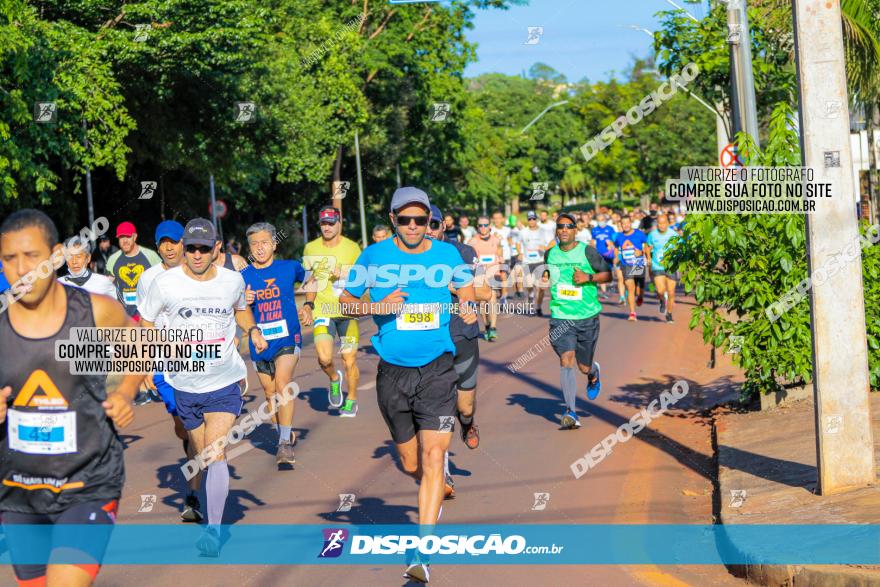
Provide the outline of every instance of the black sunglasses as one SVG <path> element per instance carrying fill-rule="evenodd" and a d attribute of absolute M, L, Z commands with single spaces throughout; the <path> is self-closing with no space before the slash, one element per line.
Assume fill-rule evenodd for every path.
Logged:
<path fill-rule="evenodd" d="M 410 223 L 414 221 L 417 226 L 426 226 L 429 221 L 429 216 L 425 215 L 414 216 L 398 215 L 397 218 L 397 222 L 398 226 L 409 226 Z"/>
<path fill-rule="evenodd" d="M 187 253 L 193 254 L 198 252 L 204 255 L 210 253 L 213 249 L 213 247 L 205 245 L 186 245 L 185 249 Z"/>
<path fill-rule="evenodd" d="M 437 220 L 431 220 L 429 224 L 430 228 L 433 230 L 438 230 L 441 226 L 443 224 L 441 221 Z"/>
<path fill-rule="evenodd" d="M 479 222 L 478 227 L 488 227 L 491 225 L 488 223 L 480 223 Z"/>
<path fill-rule="evenodd" d="M 575 229 L 577 225 L 570 223 L 557 223 L 556 226 L 557 229 Z"/>

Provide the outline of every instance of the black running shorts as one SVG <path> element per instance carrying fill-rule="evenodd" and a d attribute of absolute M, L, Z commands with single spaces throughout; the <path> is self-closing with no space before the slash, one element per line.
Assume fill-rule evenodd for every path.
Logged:
<path fill-rule="evenodd" d="M 592 366 L 595 351 L 599 335 L 599 316 L 584 319 L 551 319 L 549 324 L 551 344 L 558 357 L 566 352 L 574 351 L 578 363 L 587 366 Z"/>
<path fill-rule="evenodd" d="M 454 358 L 454 368 L 458 377 L 457 388 L 462 391 L 471 391 L 475 389 L 477 385 L 477 375 L 479 363 L 479 339 L 475 338 L 469 339 L 465 337 L 455 341 L 456 350 L 456 354 Z"/>

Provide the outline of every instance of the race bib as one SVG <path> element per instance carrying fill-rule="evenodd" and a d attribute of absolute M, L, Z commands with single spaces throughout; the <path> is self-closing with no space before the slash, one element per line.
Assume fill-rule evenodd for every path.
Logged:
<path fill-rule="evenodd" d="M 332 289 L 334 296 L 339 297 L 344 292 L 345 288 L 345 279 L 340 279 L 332 283 Z"/>
<path fill-rule="evenodd" d="M 314 327 L 318 327 L 322 326 L 324 327 L 328 327 L 330 323 L 330 318 L 326 317 L 321 317 L 319 318 L 315 318 L 313 324 Z"/>
<path fill-rule="evenodd" d="M 263 336 L 267 341 L 283 338 L 289 335 L 288 327 L 286 319 L 262 324 L 258 324 Z"/>
<path fill-rule="evenodd" d="M 556 287 L 557 298 L 564 300 L 568 300 L 577 301 L 582 300 L 583 296 L 582 288 L 568 284 L 559 283 Z"/>
<path fill-rule="evenodd" d="M 414 305 L 404 306 L 404 311 L 396 317 L 396 326 L 398 330 L 432 330 L 440 328 L 440 321 L 439 308 L 433 304 L 416 304 Z"/>
<path fill-rule="evenodd" d="M 540 252 L 537 250 L 530 250 L 526 252 L 526 260 L 529 261 L 540 261 Z"/>
<path fill-rule="evenodd" d="M 493 255 L 481 255 L 479 258 L 479 263 L 482 264 L 486 265 L 487 264 L 491 264 L 495 262 L 495 256 Z"/>
<path fill-rule="evenodd" d="M 125 305 L 131 306 L 136 305 L 137 301 L 137 291 L 123 291 L 123 300 Z"/>
<path fill-rule="evenodd" d="M 9 448 L 13 450 L 30 454 L 51 455 L 77 453 L 76 422 L 76 411 L 64 411 L 48 413 L 44 412 L 24 412 L 13 409 L 7 411 Z"/>

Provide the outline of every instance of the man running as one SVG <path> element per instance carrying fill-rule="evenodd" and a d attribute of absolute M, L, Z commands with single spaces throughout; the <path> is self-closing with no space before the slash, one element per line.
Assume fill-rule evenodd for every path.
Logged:
<path fill-rule="evenodd" d="M 504 274 L 501 270 L 502 246 L 499 237 L 492 233 L 489 218 L 481 214 L 478 218 L 477 227 L 477 234 L 466 243 L 476 251 L 478 261 L 490 281 Z M 481 311 L 486 326 L 485 339 L 489 342 L 494 342 L 497 338 L 497 314 L 495 286 L 498 282 L 492 283 L 492 296 L 488 304 L 484 305 Z"/>
<path fill-rule="evenodd" d="M 508 280 L 512 266 L 511 259 L 512 254 L 511 245 L 511 231 L 510 227 L 505 225 L 505 220 L 501 211 L 495 211 L 492 216 L 492 224 L 491 231 L 498 239 L 501 245 L 501 251 L 502 267 L 499 273 L 499 277 L 502 283 L 501 288 L 501 297 L 499 301 L 501 306 L 508 304 Z"/>
<path fill-rule="evenodd" d="M 82 239 L 78 236 L 74 236 L 65 241 L 63 249 L 68 271 L 68 274 L 59 278 L 62 284 L 78 287 L 92 293 L 108 296 L 113 299 L 117 299 L 117 292 L 111 280 L 106 276 L 92 272 L 89 268 L 91 257 L 92 245 L 90 241 Z"/>
<path fill-rule="evenodd" d="M 676 283 L 675 274 L 667 271 L 664 261 L 664 257 L 670 246 L 679 236 L 670 226 L 666 214 L 659 214 L 656 219 L 657 228 L 647 235 L 647 251 L 651 261 L 651 274 L 656 288 L 659 301 L 659 312 L 665 315 L 666 323 L 673 323 L 673 312 L 675 304 L 675 293 Z"/>
<path fill-rule="evenodd" d="M 114 391 L 107 394 L 104 375 L 71 375 L 68 362 L 56 360 L 55 341 L 72 339 L 71 328 L 97 327 L 104 328 L 132 327 L 136 325 L 116 299 L 61 284 L 54 275 L 63 258 L 56 227 L 46 214 L 32 208 L 13 212 L 0 226 L 0 251 L 5 277 L 22 297 L 0 315 L 0 425 L 8 421 L 0 438 L 0 510 L 16 578 L 21 586 L 53 585 L 77 587 L 90 586 L 97 576 L 124 483 L 123 445 L 116 431 L 133 422 L 132 400 L 144 374 L 126 374 Z M 36 543 L 33 539 L 16 539 L 16 526 L 31 525 L 77 525 L 70 542 L 56 535 L 55 542 Z M 50 552 L 73 548 L 92 564 L 33 564 L 33 559 L 50 559 Z M 98 525 L 109 529 L 105 537 L 89 527 Z"/>
<path fill-rule="evenodd" d="M 216 257 L 214 263 L 218 266 L 234 271 L 243 271 L 248 265 L 247 261 L 241 256 L 232 252 L 224 252 L 222 248 L 223 244 L 218 234 L 216 245 L 215 244 L 216 249 L 215 253 Z"/>
<path fill-rule="evenodd" d="M 533 211 L 528 211 L 527 216 L 527 226 L 519 232 L 521 244 L 523 251 L 525 285 L 528 292 L 528 303 L 533 305 L 540 276 L 536 275 L 540 268 L 549 243 L 545 231 L 538 226 L 538 215 Z M 536 310 L 539 315 L 543 314 L 541 308 L 538 304 Z"/>
<path fill-rule="evenodd" d="M 605 213 L 600 213 L 597 217 L 597 225 L 592 228 L 590 244 L 596 249 L 610 267 L 614 265 L 613 240 L 615 231 L 608 223 L 608 219 Z M 607 284 L 601 284 L 599 296 L 601 300 L 607 299 Z M 609 249 L 609 244 L 613 245 Z"/>
<path fill-rule="evenodd" d="M 448 449 L 455 422 L 457 377 L 453 357 L 455 349 L 449 329 L 451 296 L 450 285 L 458 292 L 462 319 L 467 324 L 476 323 L 476 317 L 470 304 L 474 299 L 471 271 L 461 264 L 461 256 L 453 245 L 425 238 L 430 218 L 430 203 L 426 193 L 414 186 L 397 189 L 392 197 L 390 217 L 397 233 L 395 237 L 369 247 L 362 253 L 352 271 L 355 277 L 339 299 L 351 315 L 373 315 L 379 332 L 371 340 L 380 357 L 376 382 L 378 404 L 398 451 L 404 472 L 419 480 L 419 523 L 423 529 L 433 527 L 438 520 L 444 495 L 444 455 Z M 429 580 L 428 564 L 417 558 L 407 569 L 404 577 L 422 582 Z M 367 274 L 371 266 L 382 266 L 383 273 L 371 279 Z M 367 292 L 375 302 L 361 301 Z M 419 276 L 413 274 L 413 269 L 426 270 Z"/>
<path fill-rule="evenodd" d="M 630 311 L 628 321 L 637 321 L 635 308 L 643 303 L 645 272 L 644 246 L 647 241 L 645 234 L 638 230 L 633 229 L 630 217 L 622 217 L 621 222 L 622 232 L 616 234 L 613 243 L 614 248 L 620 255 L 620 262 L 627 295 L 627 301 Z"/>
<path fill-rule="evenodd" d="M 182 239 L 185 227 L 173 220 L 167 220 L 160 223 L 155 230 L 155 240 L 162 263 L 146 270 L 140 277 L 137 287 L 137 302 L 139 314 L 146 303 L 146 298 L 155 278 L 167 270 L 179 266 L 183 260 L 183 246 Z M 184 452 L 189 460 L 194 458 L 195 452 L 182 421 L 177 412 L 174 389 L 166 379 L 164 373 L 155 373 L 145 381 L 148 387 L 158 393 L 173 421 L 175 434 L 182 442 Z M 202 480 L 200 471 L 188 480 L 188 487 L 184 500 L 181 516 L 182 522 L 199 523 L 203 518 L 198 492 Z M 169 320 L 167 312 L 163 312 L 155 320 L 155 328 L 166 328 Z"/>
<path fill-rule="evenodd" d="M 547 251 L 545 261 L 550 278 L 550 339 L 554 350 L 560 358 L 561 383 L 566 409 L 561 419 L 562 429 L 573 429 L 581 426 L 575 407 L 577 388 L 575 363 L 581 372 L 587 375 L 587 398 L 595 400 L 601 390 L 600 365 L 593 360 L 599 335 L 599 315 L 601 308 L 597 293 L 597 285 L 611 281 L 611 273 L 607 263 L 594 247 L 576 241 L 576 220 L 574 214 L 561 213 L 557 216 L 556 235 L 559 245 Z M 543 296 L 543 288 L 539 293 L 539 301 Z"/>
<path fill-rule="evenodd" d="M 372 238 L 374 243 L 380 242 L 390 237 L 389 230 L 387 226 L 383 225 L 376 225 L 373 229 L 372 234 Z"/>
<path fill-rule="evenodd" d="M 313 290 L 306 294 L 306 301 L 298 317 L 295 299 L 295 284 L 305 282 L 305 270 L 299 262 L 291 260 L 276 260 L 274 254 L 277 247 L 276 230 L 272 224 L 263 222 L 252 225 L 245 233 L 253 263 L 242 272 L 246 285 L 246 302 L 252 309 L 254 318 L 268 344 L 268 348 L 261 352 L 254 348 L 253 341 L 249 341 L 250 353 L 268 402 L 277 418 L 278 443 L 276 454 L 276 464 L 295 464 L 294 450 L 295 438 L 292 434 L 295 401 L 277 402 L 275 397 L 281 395 L 292 381 L 302 346 L 300 319 L 305 326 L 311 325 L 315 294 Z"/>
<path fill-rule="evenodd" d="M 219 357 L 212 356 L 204 364 L 204 372 L 164 373 L 165 378 L 174 389 L 177 412 L 187 431 L 195 453 L 203 456 L 208 465 L 205 485 L 208 525 L 196 545 L 204 556 L 218 556 L 220 548 L 219 530 L 229 490 L 229 472 L 223 448 L 214 447 L 214 442 L 227 436 L 243 405 L 239 383 L 246 375 L 246 367 L 234 344 L 237 324 L 248 334 L 258 353 L 264 351 L 268 345 L 245 302 L 245 283 L 240 273 L 215 266 L 216 236 L 214 225 L 208 220 L 198 217 L 187 224 L 183 234 L 184 264 L 156 275 L 142 308 L 144 327 L 154 327 L 159 316 L 166 315 L 169 329 L 199 330 L 202 335 L 202 344 L 220 346 Z"/>
<path fill-rule="evenodd" d="M 339 305 L 339 297 L 344 289 L 349 267 L 354 264 L 361 253 L 360 247 L 353 241 L 342 235 L 342 220 L 340 210 L 327 204 L 319 212 L 320 237 L 306 244 L 303 255 L 303 263 L 306 270 L 312 272 L 318 289 L 314 302 L 314 344 L 320 366 L 330 380 L 330 388 L 327 399 L 331 408 L 338 408 L 340 417 L 355 417 L 358 411 L 357 390 L 360 374 L 356 361 L 359 342 L 359 331 L 357 318 L 342 314 Z M 334 344 L 337 336 L 340 340 L 340 352 L 346 373 L 335 369 L 333 356 Z M 347 379 L 348 396 L 343 399 L 342 388 L 343 378 Z"/>
<path fill-rule="evenodd" d="M 156 252 L 137 244 L 137 232 L 134 224 L 126 221 L 118 225 L 116 232 L 120 249 L 108 258 L 106 270 L 113 278 L 118 291 L 118 297 L 123 303 L 129 315 L 137 321 L 139 317 L 137 310 L 137 284 L 140 277 L 147 269 L 162 262 Z"/>

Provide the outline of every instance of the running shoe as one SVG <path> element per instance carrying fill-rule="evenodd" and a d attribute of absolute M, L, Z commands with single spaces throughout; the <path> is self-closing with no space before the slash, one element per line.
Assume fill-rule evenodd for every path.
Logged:
<path fill-rule="evenodd" d="M 295 455 L 293 445 L 289 440 L 281 440 L 277 446 L 276 463 L 277 465 L 286 464 L 295 464 Z"/>
<path fill-rule="evenodd" d="M 403 577 L 420 583 L 429 583 L 429 569 L 428 565 L 420 563 L 414 563 L 409 565 L 404 574 Z"/>
<path fill-rule="evenodd" d="M 629 314 L 628 321 L 637 321 L 637 317 L 635 312 L 632 312 Z"/>
<path fill-rule="evenodd" d="M 344 405 L 340 409 L 340 417 L 352 418 L 356 416 L 358 409 L 358 405 L 356 400 L 346 399 Z"/>
<path fill-rule="evenodd" d="M 624 305 L 626 302 L 626 296 L 624 293 L 622 296 L 621 294 L 619 301 L 618 300 L 618 305 Z"/>
<path fill-rule="evenodd" d="M 600 367 L 599 362 L 593 362 L 590 376 L 588 376 L 588 382 L 586 390 L 587 396 L 589 400 L 595 400 L 599 395 L 601 390 Z M 595 378 L 591 379 L 594 374 Z"/>
<path fill-rule="evenodd" d="M 517 291 L 515 295 L 517 299 L 521 299 L 523 297 L 523 293 L 521 291 Z"/>
<path fill-rule="evenodd" d="M 331 381 L 330 388 L 328 392 L 328 401 L 331 408 L 340 408 L 343 404 L 343 395 L 341 389 L 344 376 L 342 370 L 337 370 L 338 379 L 335 381 Z"/>
<path fill-rule="evenodd" d="M 641 293 L 637 296 L 636 303 L 637 306 L 641 306 L 642 305 L 644 300 L 643 293 Z"/>
<path fill-rule="evenodd" d="M 495 328 L 487 328 L 485 337 L 488 342 L 494 342 L 497 338 L 497 332 Z"/>
<path fill-rule="evenodd" d="M 463 425 L 460 427 L 462 440 L 469 449 L 476 449 L 479 445 L 479 427 L 472 423 L 468 426 Z"/>
<path fill-rule="evenodd" d="M 199 523 L 204 518 L 200 510 L 200 503 L 198 497 L 193 494 L 186 496 L 183 510 L 181 513 L 181 521 L 189 523 Z"/>
<path fill-rule="evenodd" d="M 445 480 L 444 495 L 444 499 L 454 499 L 455 497 L 454 480 L 450 474 L 446 472 Z"/>
<path fill-rule="evenodd" d="M 146 393 L 148 394 L 152 402 L 161 402 L 162 400 L 161 396 L 158 392 L 157 390 L 148 389 Z"/>
<path fill-rule="evenodd" d="M 674 323 L 673 317 L 671 313 L 666 313 L 665 318 L 666 316 L 666 322 L 669 323 Z"/>
<path fill-rule="evenodd" d="M 218 530 L 215 527 L 207 526 L 204 531 L 197 541 L 196 545 L 203 557 L 219 557 L 221 542 Z"/>
<path fill-rule="evenodd" d="M 662 314 L 666 314 L 666 302 L 665 297 L 661 297 L 659 303 L 659 313 Z"/>
<path fill-rule="evenodd" d="M 144 391 L 138 391 L 133 402 L 134 406 L 139 406 L 147 404 L 153 401 L 151 398 L 149 393 Z"/>
<path fill-rule="evenodd" d="M 564 429 L 574 429 L 580 427 L 580 422 L 578 417 L 574 411 L 568 410 L 563 414 L 561 421 L 561 427 Z"/>

